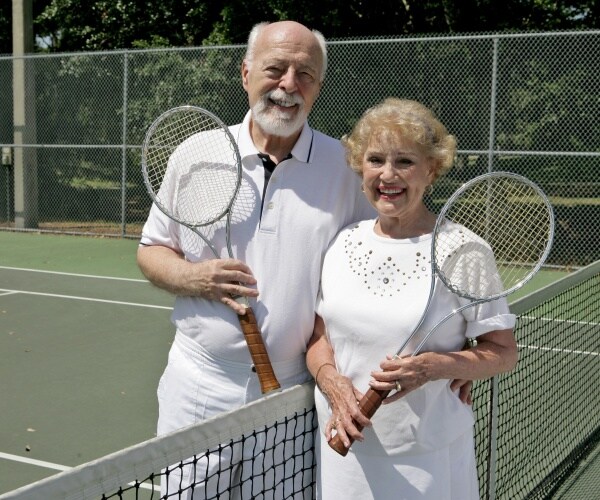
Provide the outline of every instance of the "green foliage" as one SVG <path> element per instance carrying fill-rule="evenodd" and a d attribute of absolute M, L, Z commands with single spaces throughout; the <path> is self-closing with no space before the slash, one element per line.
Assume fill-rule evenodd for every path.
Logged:
<path fill-rule="evenodd" d="M 56 51 L 102 50 L 147 46 L 197 46 L 205 44 L 233 44 L 244 43 L 250 29 L 256 22 L 293 19 L 320 30 L 330 39 L 339 38 L 381 36 L 392 37 L 405 34 L 477 32 L 486 31 L 575 29 L 599 27 L 599 5 L 595 0 L 579 0 L 568 2 L 557 2 L 550 0 L 406 0 L 378 0 L 376 4 L 362 0 L 268 0 L 261 2 L 249 2 L 245 0 L 144 0 L 90 0 L 83 9 L 79 0 L 41 0 L 35 2 L 35 34 L 50 42 L 50 49 Z M 3 19 L 9 17 L 6 6 L 0 9 L 0 45 L 3 41 L 2 31 L 8 28 Z"/>
<path fill-rule="evenodd" d="M 593 28 L 599 27 L 598 2 L 588 0 L 571 2 L 506 0 L 380 0 L 375 3 L 364 0 L 267 0 L 262 2 L 194 0 L 89 0 L 84 7 L 77 0 L 35 0 L 35 31 L 52 52 L 77 52 L 77 55 L 35 59 L 37 141 L 42 144 L 76 144 L 109 146 L 105 149 L 67 148 L 44 150 L 40 179 L 40 205 L 44 213 L 69 214 L 80 212 L 82 217 L 94 217 L 95 204 L 110 198 L 112 208 L 102 215 L 108 220 L 119 220 L 119 196 L 121 150 L 109 145 L 122 144 L 124 112 L 126 116 L 126 154 L 128 212 L 143 221 L 150 202 L 142 187 L 139 148 L 148 127 L 159 114 L 172 107 L 190 103 L 210 109 L 229 124 L 241 121 L 240 111 L 247 108 L 247 98 L 241 86 L 239 68 L 249 30 L 257 22 L 291 18 L 323 32 L 328 39 L 339 39 L 330 46 L 329 76 L 309 120 L 314 127 L 336 137 L 347 133 L 364 110 L 390 94 L 420 100 L 431 106 L 458 139 L 462 150 L 487 150 L 489 140 L 492 45 L 471 40 L 406 41 L 406 34 Z M 554 35 L 551 44 L 543 37 L 533 37 L 523 44 L 523 38 L 501 40 L 497 71 L 500 80 L 494 118 L 497 150 L 524 151 L 598 152 L 600 81 L 578 54 L 600 52 L 598 37 Z M 597 259 L 598 246 L 586 248 L 575 222 L 582 213 L 591 220 L 599 214 L 597 202 L 571 208 L 560 199 L 598 200 L 598 159 L 552 155 L 535 157 L 513 153 L 493 156 L 493 169 L 520 172 L 537 180 L 561 209 L 561 227 L 574 241 L 581 237 L 581 255 Z M 458 158 L 457 165 L 436 189 L 434 205 L 466 179 L 487 171 L 488 155 L 469 154 Z M 10 1 L 0 3 L 0 52 L 12 52 Z M 12 62 L 8 58 L 0 62 L 0 88 L 12 87 Z M 396 42 L 356 44 L 349 47 L 342 39 L 367 37 L 399 38 Z M 12 143 L 12 124 L 9 119 L 0 123 L 0 141 Z M 0 109 L 12 109 L 12 92 L 0 93 Z M 358 65 L 340 65 L 335 62 L 347 58 L 349 49 Z M 60 190 L 63 194 L 58 202 L 52 195 Z M 157 50 L 114 51 L 129 48 Z M 458 98 L 461 115 L 455 112 Z"/>
<path fill-rule="evenodd" d="M 0 54 L 8 54 L 12 52 L 12 38 L 11 33 L 12 29 L 11 22 L 11 10 L 9 2 L 0 2 Z"/>
<path fill-rule="evenodd" d="M 43 36 L 53 39 L 52 49 L 57 51 L 104 50 L 123 48 L 131 48 L 141 44 L 151 46 L 154 41 L 163 46 L 166 40 L 169 46 L 181 46 L 200 45 L 212 28 L 212 22 L 219 12 L 215 2 L 200 2 L 192 0 L 167 0 L 142 2 L 138 0 L 96 0 L 88 3 L 88 8 L 82 8 L 79 0 L 51 0 L 48 6 L 36 19 L 36 31 Z"/>
<path fill-rule="evenodd" d="M 147 127 L 159 114 L 172 107 L 188 104 L 201 106 L 214 112 L 227 123 L 234 123 L 240 120 L 240 116 L 232 116 L 232 110 L 241 108 L 245 105 L 234 106 L 231 96 L 238 96 L 241 103 L 245 103 L 247 99 L 241 86 L 240 79 L 232 79 L 226 75 L 239 74 L 239 67 L 243 54 L 243 48 L 239 49 L 209 49 L 150 52 L 135 53 L 129 56 L 128 142 L 132 144 L 140 144 Z"/>
<path fill-rule="evenodd" d="M 244 44 L 250 28 L 257 22 L 290 19 L 296 20 L 321 31 L 330 39 L 379 36 L 392 37 L 407 34 L 444 33 L 520 30 L 548 30 L 594 28 L 600 27 L 600 3 L 595 0 L 575 0 L 568 2 L 545 0 L 380 0 L 375 3 L 362 0 L 267 0 L 260 2 L 241 0 L 89 0 L 83 6 L 79 0 L 34 0 L 33 5 L 35 34 L 39 49 L 59 52 L 165 46 L 178 47 L 211 44 Z M 12 52 L 11 1 L 0 2 L 0 54 Z"/>

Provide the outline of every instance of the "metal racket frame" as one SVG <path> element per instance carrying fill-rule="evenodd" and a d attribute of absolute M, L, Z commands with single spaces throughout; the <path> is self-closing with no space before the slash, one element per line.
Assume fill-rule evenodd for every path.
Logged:
<path fill-rule="evenodd" d="M 426 308 L 413 332 L 397 352 L 396 356 L 400 355 L 407 345 L 414 337 L 424 321 L 430 306 L 435 287 L 435 276 L 439 277 L 443 284 L 455 294 L 473 301 L 454 310 L 439 321 L 423 338 L 413 352 L 411 356 L 416 356 L 421 350 L 426 342 L 435 331 L 451 317 L 470 307 L 492 301 L 511 294 L 530 281 L 543 265 L 551 251 L 554 234 L 554 213 L 549 199 L 537 185 L 523 176 L 511 172 L 497 171 L 484 174 L 474 178 L 464 184 L 454 192 L 444 205 L 437 218 L 433 234 L 431 250 L 432 268 L 432 273 L 430 293 Z M 436 238 L 445 222 L 447 213 L 454 203 L 463 193 L 474 185 L 486 180 L 500 177 L 513 179 L 532 188 L 538 195 L 546 207 L 549 218 L 549 236 L 543 252 L 536 264 L 521 280 L 505 290 L 483 299 L 463 292 L 455 287 L 444 278 L 444 273 L 440 272 L 437 261 L 434 257 Z"/>
<path fill-rule="evenodd" d="M 142 148 L 142 172 L 147 190 L 155 205 L 168 217 L 191 230 L 203 240 L 211 250 L 216 258 L 220 257 L 215 247 L 197 228 L 207 226 L 219 220 L 226 214 L 226 245 L 229 256 L 233 258 L 230 236 L 232 207 L 239 192 L 242 176 L 241 158 L 234 138 L 226 125 L 214 114 L 200 107 L 186 105 L 170 109 L 160 115 L 151 125 L 146 133 Z M 217 216 L 205 222 L 195 224 L 183 221 L 174 216 L 157 197 L 151 180 L 148 175 L 148 170 L 146 160 L 151 143 L 151 139 L 159 126 L 173 114 L 195 112 L 209 117 L 225 134 L 235 157 L 235 164 L 237 177 L 230 201 L 224 210 Z M 256 318 L 253 311 L 245 297 L 233 297 L 237 302 L 246 306 L 246 313 L 238 316 L 239 321 L 258 376 L 262 392 L 266 393 L 280 389 L 280 385 L 273 370 Z M 194 135 L 190 134 L 188 138 Z"/>
<path fill-rule="evenodd" d="M 469 303 L 453 311 L 435 325 L 421 341 L 411 355 L 415 356 L 420 351 L 427 340 L 438 327 L 454 315 L 469 307 L 505 296 L 521 287 L 532 278 L 535 273 L 540 269 L 549 254 L 554 234 L 554 217 L 552 208 L 548 199 L 538 186 L 524 177 L 513 173 L 500 171 L 488 173 L 477 177 L 467 182 L 457 189 L 444 205 L 436 220 L 431 245 L 431 256 L 432 270 L 431 283 L 427 305 L 421 317 L 408 338 L 396 353 L 398 358 L 422 325 L 430 306 L 435 288 L 436 277 L 441 275 L 434 259 L 436 236 L 440 231 L 446 219 L 446 215 L 454 203 L 466 190 L 471 188 L 474 184 L 479 183 L 487 179 L 502 177 L 512 178 L 526 184 L 535 190 L 546 205 L 549 215 L 549 233 L 547 243 L 538 262 L 527 275 L 516 284 L 500 293 L 487 298 Z M 358 404 L 362 413 L 369 418 L 373 416 L 383 401 L 389 394 L 391 390 L 381 390 L 369 389 Z M 343 456 L 347 455 L 348 450 L 337 434 L 329 442 L 330 447 Z M 355 422 L 357 429 L 362 430 L 362 426 Z M 473 299 L 472 296 L 461 294 L 466 298 Z M 448 287 L 454 292 L 455 287 Z M 353 439 L 349 437 L 351 444 Z M 444 280 L 444 285 L 448 286 Z"/>
<path fill-rule="evenodd" d="M 219 220 L 226 214 L 226 245 L 229 257 L 233 258 L 233 253 L 230 240 L 231 214 L 231 208 L 234 204 L 241 185 L 242 177 L 241 157 L 234 138 L 226 124 L 217 116 L 213 113 L 203 108 L 190 105 L 185 105 L 172 108 L 162 113 L 159 117 L 155 119 L 146 132 L 142 148 L 142 171 L 144 183 L 147 191 L 153 201 L 160 210 L 170 218 L 190 229 L 204 241 L 218 259 L 219 255 L 217 250 L 207 237 L 195 228 L 208 226 Z M 154 134 L 158 126 L 169 117 L 175 114 L 183 112 L 195 112 L 203 114 L 211 118 L 225 133 L 233 152 L 235 156 L 235 164 L 237 172 L 237 180 L 230 203 L 219 215 L 206 222 L 193 224 L 181 221 L 170 213 L 170 212 L 157 197 L 147 171 L 145 160 L 148 156 L 148 150 L 150 146 L 150 139 Z"/>

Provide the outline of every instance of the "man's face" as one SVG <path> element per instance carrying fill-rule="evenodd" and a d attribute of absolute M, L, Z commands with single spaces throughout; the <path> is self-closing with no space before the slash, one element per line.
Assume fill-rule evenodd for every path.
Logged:
<path fill-rule="evenodd" d="M 257 38 L 253 61 L 244 61 L 242 68 L 243 85 L 248 94 L 253 120 L 266 134 L 287 137 L 299 131 L 318 96 L 321 86 L 322 54 L 317 41 L 310 31 L 273 29 L 268 28 Z"/>

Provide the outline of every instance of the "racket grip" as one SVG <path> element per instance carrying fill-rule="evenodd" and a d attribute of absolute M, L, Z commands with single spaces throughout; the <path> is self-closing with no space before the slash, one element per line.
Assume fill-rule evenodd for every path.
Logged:
<path fill-rule="evenodd" d="M 263 394 L 279 389 L 280 385 L 273 370 L 264 342 L 253 311 L 251 307 L 247 307 L 244 315 L 238 315 L 239 320 L 246 342 L 248 346 L 255 369 L 260 382 L 261 390 Z"/>
<path fill-rule="evenodd" d="M 387 390 L 379 390 L 369 389 L 362 398 L 359 403 L 359 409 L 366 417 L 370 419 L 381 405 L 384 399 L 388 396 L 391 391 Z M 349 446 L 347 448 L 337 433 L 329 442 L 329 446 L 342 456 L 346 456 L 349 450 Z M 355 427 L 361 432 L 364 427 L 353 420 Z M 351 446 L 354 440 L 351 436 L 347 436 Z"/>

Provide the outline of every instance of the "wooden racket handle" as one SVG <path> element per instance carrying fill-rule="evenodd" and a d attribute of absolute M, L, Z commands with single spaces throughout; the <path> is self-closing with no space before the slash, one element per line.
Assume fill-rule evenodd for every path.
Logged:
<path fill-rule="evenodd" d="M 366 417 L 370 419 L 381 405 L 384 399 L 388 396 L 391 391 L 389 390 L 379 390 L 369 389 L 362 398 L 359 403 L 359 409 Z M 346 456 L 350 448 L 345 446 L 341 438 L 336 434 L 329 442 L 330 447 L 342 456 Z M 365 427 L 353 420 L 355 426 L 360 432 Z M 347 436 L 351 446 L 354 440 L 351 436 Z"/>
<path fill-rule="evenodd" d="M 279 389 L 280 385 L 275 375 L 253 311 L 251 307 L 247 307 L 246 312 L 242 315 L 238 315 L 239 321 L 247 344 L 250 352 L 253 363 L 257 373 L 263 394 Z"/>

